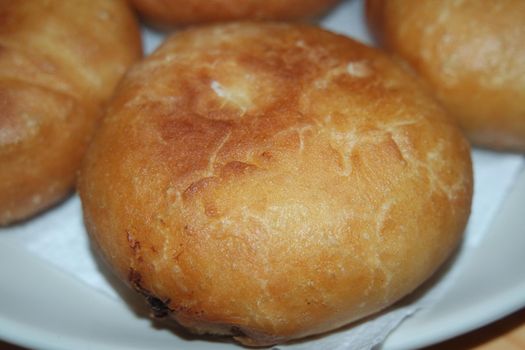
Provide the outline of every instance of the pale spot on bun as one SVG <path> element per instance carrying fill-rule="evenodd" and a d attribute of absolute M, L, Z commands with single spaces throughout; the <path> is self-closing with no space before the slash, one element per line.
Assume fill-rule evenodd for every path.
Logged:
<path fill-rule="evenodd" d="M 252 107 L 252 102 L 249 94 L 247 89 L 243 86 L 231 86 L 225 87 L 220 83 L 214 80 L 210 85 L 211 88 L 219 98 L 223 99 L 225 104 L 230 104 L 238 108 L 242 115 L 248 111 Z"/>
<path fill-rule="evenodd" d="M 347 65 L 347 70 L 348 74 L 354 77 L 359 78 L 363 78 L 368 76 L 372 74 L 372 70 L 366 61 L 357 61 L 353 62 L 349 62 Z"/>

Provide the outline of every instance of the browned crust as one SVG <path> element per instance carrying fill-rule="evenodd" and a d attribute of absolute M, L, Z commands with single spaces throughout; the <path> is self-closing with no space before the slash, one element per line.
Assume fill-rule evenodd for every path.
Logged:
<path fill-rule="evenodd" d="M 178 26 L 192 24 L 241 20 L 295 20 L 306 19 L 319 16 L 335 5 L 340 0 L 130 0 L 138 12 L 149 21 L 162 26 Z"/>
<path fill-rule="evenodd" d="M 480 146 L 503 150 L 525 152 L 525 44 L 525 2 L 518 0 L 493 1 L 489 0 L 438 1 L 428 0 L 367 0 L 367 16 L 371 28 L 377 35 L 384 47 L 406 60 L 427 82 L 436 96 L 459 122 L 473 143 Z"/>
<path fill-rule="evenodd" d="M 236 340 L 249 345 L 271 344 L 330 330 L 384 308 L 413 290 L 437 268 L 459 242 L 470 210 L 472 179 L 469 146 L 457 127 L 409 75 L 377 51 L 351 40 L 313 27 L 297 25 L 242 23 L 193 29 L 176 34 L 146 60 L 129 72 L 116 94 L 86 158 L 80 178 L 80 191 L 87 229 L 109 264 L 140 293 L 160 300 L 177 321 L 196 332 L 237 334 Z M 140 288 L 135 282 L 137 272 L 140 276 Z"/>
<path fill-rule="evenodd" d="M 87 0 L 79 1 L 33 1 L 1 1 L 0 9 L 0 132 L 0 226 L 24 219 L 50 206 L 63 198 L 73 187 L 76 173 L 88 141 L 101 114 L 104 102 L 111 94 L 116 84 L 129 65 L 141 56 L 140 38 L 136 21 L 124 1 Z"/>

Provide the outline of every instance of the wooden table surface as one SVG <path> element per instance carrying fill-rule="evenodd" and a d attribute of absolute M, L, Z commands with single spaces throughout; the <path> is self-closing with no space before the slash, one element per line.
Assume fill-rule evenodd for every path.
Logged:
<path fill-rule="evenodd" d="M 463 350 L 467 349 L 482 350 L 525 350 L 525 308 L 503 319 L 484 327 L 453 339 L 424 349 L 425 350 Z M 0 341 L 0 350 L 26 350 L 20 347 Z"/>

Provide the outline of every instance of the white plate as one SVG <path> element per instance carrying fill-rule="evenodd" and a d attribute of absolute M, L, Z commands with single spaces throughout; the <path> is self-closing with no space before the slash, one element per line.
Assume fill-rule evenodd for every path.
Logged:
<path fill-rule="evenodd" d="M 31 234 L 8 234 L 0 234 L 0 338 L 28 347 L 43 349 L 162 349 L 242 349 L 237 345 L 229 343 L 211 342 L 204 339 L 192 338 L 156 327 L 142 315 L 145 311 L 132 295 L 126 294 L 127 302 L 111 299 L 29 253 L 22 242 L 31 238 Z M 481 326 L 525 306 L 525 186 L 525 173 L 523 171 L 486 235 L 474 246 L 462 249 L 454 262 L 459 267 L 456 281 L 446 292 L 440 301 L 404 322 L 386 341 L 382 347 L 386 350 L 414 348 L 432 344 Z M 345 2 L 323 23 L 326 27 L 367 40 L 367 34 L 361 16 L 362 2 Z M 152 40 L 148 45 L 155 45 Z"/>

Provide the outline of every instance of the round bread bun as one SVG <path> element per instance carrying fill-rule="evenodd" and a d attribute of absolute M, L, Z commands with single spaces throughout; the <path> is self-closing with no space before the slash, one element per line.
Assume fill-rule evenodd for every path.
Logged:
<path fill-rule="evenodd" d="M 130 0 L 138 12 L 149 21 L 162 27 L 177 26 L 192 24 L 238 20 L 294 20 L 305 19 L 319 16 L 336 4 L 340 0 L 167 0 Z"/>
<path fill-rule="evenodd" d="M 77 171 L 89 139 L 102 112 L 103 104 L 113 92 L 115 86 L 129 65 L 141 56 L 140 38 L 137 24 L 132 12 L 124 1 L 89 0 L 67 1 L 10 0 L 0 2 L 0 13 L 0 94 L 0 226 L 27 218 L 64 198 L 73 188 Z"/>
<path fill-rule="evenodd" d="M 418 83 L 383 54 L 348 38 L 306 25 L 241 23 L 197 28 L 177 33 L 142 63 L 132 68 L 120 86 L 85 158 L 79 182 L 86 227 L 103 256 L 121 278 L 146 298 L 156 316 L 169 316 L 193 332 L 232 335 L 244 345 L 268 345 L 331 330 L 378 311 L 400 299 L 427 279 L 457 246 L 470 211 L 472 178 L 469 146 L 462 133 L 430 96 L 423 93 Z"/>
<path fill-rule="evenodd" d="M 402 57 L 427 81 L 437 98 L 459 122 L 472 142 L 476 145 L 495 149 L 525 152 L 525 0 L 461 0 L 368 0 L 367 5 L 367 15 L 370 26 L 386 49 Z"/>

